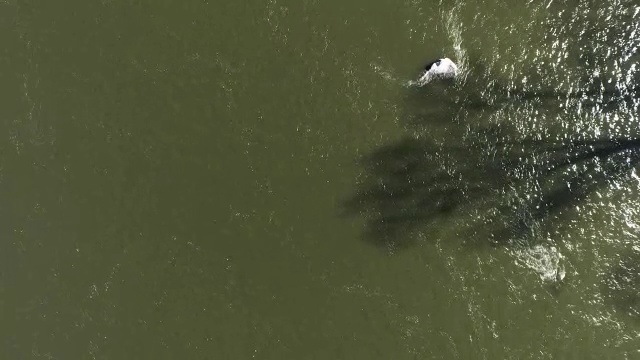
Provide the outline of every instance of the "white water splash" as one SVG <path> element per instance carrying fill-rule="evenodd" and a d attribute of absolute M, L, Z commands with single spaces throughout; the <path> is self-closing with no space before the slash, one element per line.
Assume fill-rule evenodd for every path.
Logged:
<path fill-rule="evenodd" d="M 565 276 L 564 266 L 562 264 L 563 256 L 555 246 L 536 245 L 532 247 L 526 247 L 515 251 L 515 255 L 517 260 L 520 264 L 537 272 L 541 279 L 541 280 L 553 282 L 563 280 Z"/>

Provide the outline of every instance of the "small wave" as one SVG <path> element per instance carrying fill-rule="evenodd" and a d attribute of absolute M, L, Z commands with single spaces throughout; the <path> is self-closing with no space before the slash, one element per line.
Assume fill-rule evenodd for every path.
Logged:
<path fill-rule="evenodd" d="M 386 69 L 381 65 L 374 63 L 370 63 L 373 70 L 389 83 L 396 85 L 399 85 L 405 87 L 411 87 L 424 85 L 418 81 L 414 80 L 407 80 L 401 79 L 397 77 L 393 74 L 393 69 Z"/>
<path fill-rule="evenodd" d="M 449 11 L 443 14 L 445 28 L 451 42 L 459 70 L 457 78 L 458 81 L 464 83 L 468 75 L 468 69 L 467 65 L 468 61 L 468 56 L 466 50 L 462 45 L 462 23 L 459 19 L 458 15 L 460 3 L 457 3 L 455 7 Z"/>
<path fill-rule="evenodd" d="M 376 73 L 380 75 L 386 80 L 392 82 L 396 82 L 399 80 L 393 76 L 392 73 L 393 70 L 385 69 L 381 65 L 373 63 L 370 64 L 370 65 Z"/>

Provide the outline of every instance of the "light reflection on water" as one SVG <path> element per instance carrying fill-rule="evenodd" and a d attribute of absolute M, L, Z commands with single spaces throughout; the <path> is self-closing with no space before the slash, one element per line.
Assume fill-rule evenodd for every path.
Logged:
<path fill-rule="evenodd" d="M 35 165 L 24 177 L 42 179 L 24 188 L 4 206 L 15 227 L 19 244 L 27 244 L 16 258 L 29 291 L 16 291 L 15 303 L 47 304 L 40 312 L 17 316 L 5 326 L 22 328 L 15 343 L 28 351 L 32 344 L 53 349 L 60 343 L 74 349 L 90 340 L 92 357 L 99 347 L 129 354 L 156 350 L 161 356 L 209 357 L 221 348 L 223 359 L 254 355 L 255 338 L 273 347 L 272 357 L 337 357 L 330 352 L 338 344 L 345 349 L 395 352 L 399 344 L 414 358 L 568 358 L 581 350 L 635 355 L 640 337 L 639 7 L 631 1 L 410 0 L 391 5 L 381 2 L 279 1 L 148 5 L 133 7 L 104 1 L 104 12 L 89 5 L 71 13 L 49 15 L 36 4 L 22 6 L 17 81 L 26 115 L 8 126 L 9 147 L 29 159 L 35 145 L 41 149 L 32 161 L 15 157 L 15 163 Z M 364 158 L 365 173 L 348 208 L 365 215 L 365 238 L 398 257 L 371 256 L 359 243 L 345 244 L 357 231 L 334 216 L 335 197 L 350 189 L 353 173 L 351 161 L 362 148 L 387 141 L 390 133 L 404 127 L 407 137 L 376 148 Z M 460 63 L 461 75 L 454 83 L 433 83 L 419 89 L 411 82 L 421 65 L 406 58 L 411 51 L 425 57 L 447 56 Z M 20 170 L 3 165 L 1 181 L 21 183 Z M 37 339 L 38 334 L 61 332 L 63 336 Z M 70 300 L 73 291 L 91 306 Z M 10 205 L 23 204 L 34 209 L 14 211 Z M 32 272 L 54 280 L 32 281 Z M 203 328 L 212 330 L 198 343 Z"/>
<path fill-rule="evenodd" d="M 486 13 L 472 15 L 482 2 L 459 2 L 441 13 L 448 44 L 445 55 L 459 62 L 462 74 L 453 85 L 435 84 L 426 89 L 409 88 L 405 123 L 412 136 L 377 150 L 364 162 L 369 174 L 353 201 L 365 207 L 368 239 L 393 251 L 416 243 L 429 224 L 454 214 L 465 219 L 472 238 L 495 245 L 505 245 L 516 263 L 539 275 L 542 282 L 554 284 L 555 290 L 570 288 L 592 307 L 593 313 L 578 314 L 595 325 L 619 326 L 620 316 L 640 319 L 640 212 L 640 183 L 637 176 L 640 159 L 640 6 L 630 1 L 599 2 L 587 1 L 552 1 L 527 5 L 528 13 L 497 21 L 505 31 L 498 34 L 474 33 L 473 29 L 488 28 Z M 388 81 L 395 79 L 391 71 L 377 67 Z M 525 37 L 517 31 L 528 31 L 530 39 L 516 44 Z M 634 341 L 640 334 L 637 329 L 627 341 Z M 483 42 L 496 46 L 487 46 L 488 52 L 477 45 Z"/>

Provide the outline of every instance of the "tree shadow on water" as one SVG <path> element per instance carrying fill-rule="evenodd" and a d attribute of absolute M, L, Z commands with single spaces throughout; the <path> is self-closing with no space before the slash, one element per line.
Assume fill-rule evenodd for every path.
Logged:
<path fill-rule="evenodd" d="M 483 234 L 481 243 L 501 246 L 532 238 L 527 236 L 538 226 L 564 210 L 577 205 L 593 192 L 627 173 L 640 162 L 640 139 L 619 138 L 582 140 L 577 139 L 557 141 L 520 138 L 514 139 L 510 132 L 498 127 L 474 129 L 454 143 L 450 141 L 437 142 L 427 138 L 408 137 L 376 150 L 362 161 L 365 172 L 357 191 L 345 204 L 346 213 L 353 215 L 360 214 L 365 220 L 364 240 L 384 248 L 394 249 L 410 247 L 416 240 L 416 231 L 436 221 L 448 219 L 475 219 L 462 225 L 473 233 Z"/>
<path fill-rule="evenodd" d="M 366 220 L 365 239 L 381 246 L 395 248 L 409 246 L 415 238 L 411 233 L 419 225 L 449 215 L 464 204 L 488 195 L 487 191 L 493 186 L 501 186 L 501 177 L 498 171 L 492 177 L 482 173 L 485 169 L 478 167 L 471 161 L 458 162 L 458 158 L 464 158 L 467 150 L 463 147 L 439 145 L 425 140 L 406 137 L 397 143 L 380 148 L 364 159 L 363 163 L 366 173 L 358 191 L 346 204 L 347 212 L 363 214 Z M 466 178 L 470 173 L 486 178 L 473 182 Z M 485 181 L 491 181 L 492 185 L 486 186 Z"/>

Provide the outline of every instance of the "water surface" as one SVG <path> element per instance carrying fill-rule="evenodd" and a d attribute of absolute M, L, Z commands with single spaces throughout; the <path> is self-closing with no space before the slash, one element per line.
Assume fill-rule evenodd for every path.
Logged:
<path fill-rule="evenodd" d="M 414 359 L 637 358 L 640 345 L 640 194 L 638 112 L 640 93 L 640 4 L 636 1 L 430 1 L 168 1 L 34 2 L 9 0 L 0 2 L 0 96 L 0 236 L 0 353 L 4 358 L 65 359 Z M 455 82 L 412 86 L 423 64 L 443 55 L 455 59 L 463 71 Z"/>

